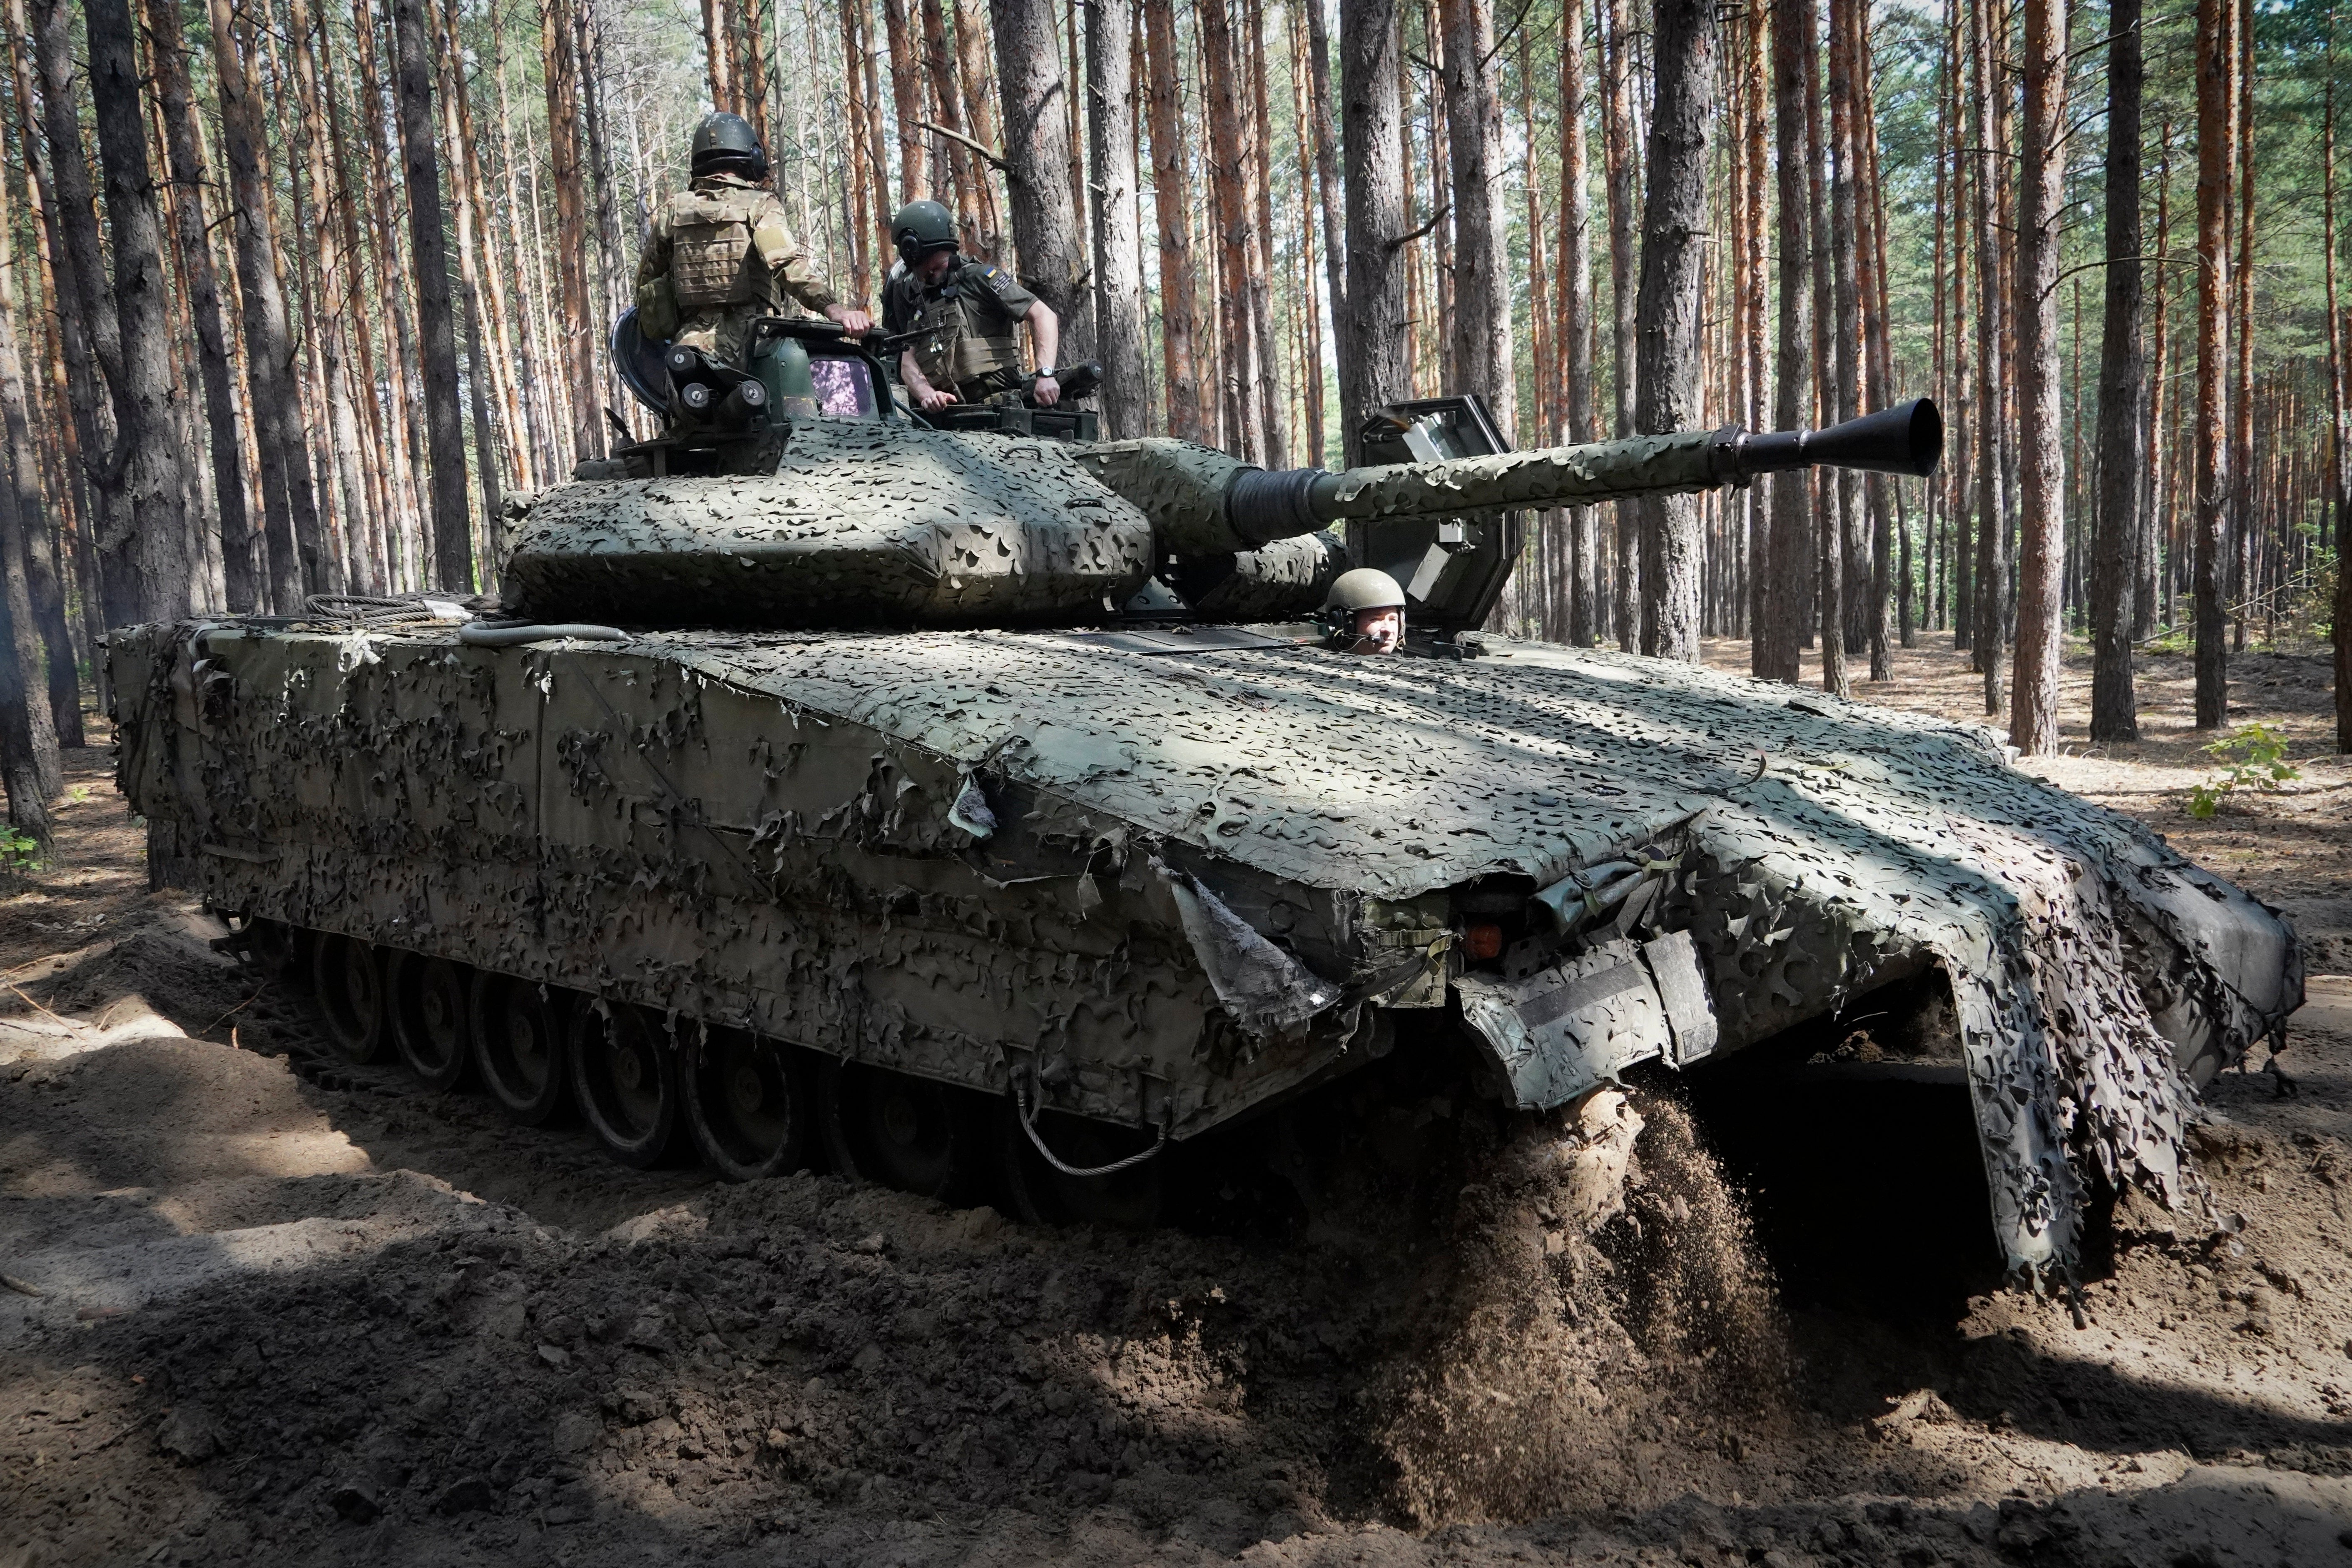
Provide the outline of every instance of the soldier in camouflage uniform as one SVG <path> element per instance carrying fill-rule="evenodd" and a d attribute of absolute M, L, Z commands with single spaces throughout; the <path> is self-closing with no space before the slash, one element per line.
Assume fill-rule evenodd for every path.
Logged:
<path fill-rule="evenodd" d="M 961 258 L 953 216 L 940 203 L 926 199 L 908 203 L 893 217 L 892 232 L 901 260 L 892 268 L 884 290 L 885 329 L 893 334 L 921 333 L 901 356 L 901 379 L 921 409 L 1027 395 L 1038 405 L 1052 406 L 1064 395 L 1054 359 L 1059 343 L 1055 312 L 1011 277 L 991 264 Z M 1023 321 L 1028 322 L 1039 365 L 1034 379 L 1021 371 L 1017 330 Z"/>
<path fill-rule="evenodd" d="M 873 325 L 867 312 L 843 304 L 818 281 L 787 226 L 782 204 L 766 185 L 769 162 L 754 131 L 740 116 L 720 111 L 705 117 L 693 135 L 690 186 L 672 195 L 656 218 L 637 269 L 638 321 L 646 335 L 702 351 L 739 369 L 748 370 L 751 324 L 758 317 L 780 313 L 788 299 L 840 324 L 850 336 L 863 336 Z"/>

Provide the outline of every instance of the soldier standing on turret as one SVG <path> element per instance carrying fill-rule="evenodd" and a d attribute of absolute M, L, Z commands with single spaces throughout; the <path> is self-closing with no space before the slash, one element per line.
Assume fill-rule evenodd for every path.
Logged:
<path fill-rule="evenodd" d="M 886 330 L 893 334 L 920 333 L 901 355 L 900 378 L 921 409 L 930 410 L 956 403 L 974 404 L 1025 392 L 1037 405 L 1053 406 L 1066 395 L 1064 382 L 1055 374 L 1059 321 L 1052 309 L 992 264 L 961 258 L 953 216 L 940 202 L 921 198 L 905 205 L 892 219 L 892 235 L 900 257 L 885 283 L 883 308 Z M 1020 370 L 1017 325 L 1027 321 L 1038 362 L 1034 380 Z M 1087 388 L 1072 382 L 1066 395 L 1080 397 Z"/>
<path fill-rule="evenodd" d="M 704 116 L 691 140 L 691 184 L 672 196 L 656 217 L 637 270 L 638 329 L 647 336 L 699 350 L 738 369 L 748 370 L 753 321 L 781 311 L 787 298 L 840 324 L 850 337 L 863 336 L 873 325 L 868 312 L 842 304 L 818 282 L 787 226 L 782 204 L 766 184 L 771 165 L 755 132 L 742 117 L 723 110 Z"/>

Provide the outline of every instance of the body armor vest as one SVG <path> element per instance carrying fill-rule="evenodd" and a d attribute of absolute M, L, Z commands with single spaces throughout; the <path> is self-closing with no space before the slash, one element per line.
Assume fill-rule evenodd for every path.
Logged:
<path fill-rule="evenodd" d="M 958 282 L 954 293 L 923 298 L 923 335 L 915 344 L 915 358 L 926 379 L 945 389 L 979 380 L 1001 370 L 1019 368 L 1019 343 L 1012 333 L 984 334 L 977 330 L 972 316 L 985 308 L 971 299 L 972 284 Z"/>
<path fill-rule="evenodd" d="M 772 289 L 765 268 L 760 265 L 752 233 L 763 205 L 761 192 L 687 191 L 673 195 L 667 215 L 672 247 L 671 279 L 678 307 L 685 312 L 715 306 L 772 303 Z"/>

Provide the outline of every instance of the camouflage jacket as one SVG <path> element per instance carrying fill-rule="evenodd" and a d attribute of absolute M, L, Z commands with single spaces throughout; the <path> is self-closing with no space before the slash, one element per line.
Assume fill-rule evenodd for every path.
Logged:
<path fill-rule="evenodd" d="M 838 301 L 819 281 L 786 224 L 783 206 L 773 193 L 728 174 L 697 178 L 688 189 L 673 195 L 656 216 L 636 271 L 640 329 L 655 338 L 669 339 L 698 318 L 746 310 L 763 314 L 780 310 L 788 298 L 818 313 Z"/>

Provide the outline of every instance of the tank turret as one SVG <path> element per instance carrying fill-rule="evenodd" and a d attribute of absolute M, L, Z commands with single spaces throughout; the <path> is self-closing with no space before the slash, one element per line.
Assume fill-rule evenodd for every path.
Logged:
<path fill-rule="evenodd" d="M 1102 442 L 929 427 L 898 411 L 881 387 L 845 401 L 854 417 L 794 417 L 751 444 L 756 468 L 731 458 L 698 472 L 629 472 L 634 458 L 522 504 L 505 574 L 509 605 L 538 618 L 746 627 L 1073 626 L 1110 618 L 1157 574 L 1181 586 L 1202 619 L 1263 618 L 1310 609 L 1329 576 L 1349 564 L 1379 564 L 1397 576 L 1439 624 L 1475 625 L 1507 577 L 1517 542 L 1486 526 L 1523 512 L 1741 484 L 1759 473 L 1827 464 L 1914 475 L 1931 471 L 1941 451 L 1941 417 L 1925 399 L 1823 431 L 1757 435 L 1735 427 L 1511 453 L 1475 397 L 1403 405 L 1368 434 L 1367 452 L 1409 458 L 1345 469 L 1267 470 L 1213 449 L 1168 437 Z M 1354 522 L 1368 526 L 1344 542 L 1328 530 Z M 859 375 L 871 360 L 836 362 Z"/>

